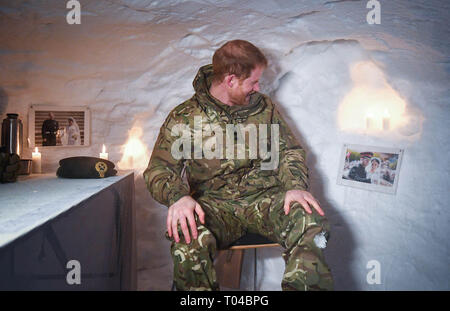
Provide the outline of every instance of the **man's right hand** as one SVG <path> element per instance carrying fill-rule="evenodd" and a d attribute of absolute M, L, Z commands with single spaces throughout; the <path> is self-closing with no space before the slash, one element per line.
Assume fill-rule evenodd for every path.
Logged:
<path fill-rule="evenodd" d="M 173 235 L 176 242 L 179 243 L 180 240 L 178 230 L 178 222 L 184 235 L 186 243 L 190 243 L 191 240 L 187 223 L 189 223 L 190 230 L 194 239 L 197 239 L 198 232 L 197 231 L 197 227 L 194 216 L 194 211 L 198 215 L 200 220 L 203 225 L 205 216 L 205 215 L 200 205 L 190 196 L 184 196 L 172 205 L 169 207 L 167 219 L 167 229 L 169 237 Z"/>

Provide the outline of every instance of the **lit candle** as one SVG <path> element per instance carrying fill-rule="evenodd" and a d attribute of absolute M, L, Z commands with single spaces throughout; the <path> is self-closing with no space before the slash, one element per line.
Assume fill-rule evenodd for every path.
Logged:
<path fill-rule="evenodd" d="M 383 130 L 389 130 L 390 128 L 390 115 L 387 109 L 386 109 L 384 113 L 383 120 Z"/>
<path fill-rule="evenodd" d="M 37 146 L 35 149 L 35 152 L 32 152 L 32 172 L 34 173 L 38 173 L 38 174 L 42 172 L 41 169 L 41 153 L 39 152 Z"/>
<path fill-rule="evenodd" d="M 373 126 L 373 115 L 370 113 L 366 115 L 366 129 L 371 129 Z"/>
<path fill-rule="evenodd" d="M 103 145 L 102 152 L 101 152 L 99 157 L 103 159 L 108 160 L 108 153 L 106 153 L 106 149 L 104 143 Z"/>

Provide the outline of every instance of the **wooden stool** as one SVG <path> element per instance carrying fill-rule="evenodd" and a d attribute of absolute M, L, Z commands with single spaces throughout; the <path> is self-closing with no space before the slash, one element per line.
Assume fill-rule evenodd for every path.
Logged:
<path fill-rule="evenodd" d="M 256 290 L 257 274 L 257 249 L 260 248 L 281 246 L 277 243 L 275 243 L 260 235 L 251 233 L 247 233 L 247 234 L 232 244 L 228 249 L 220 250 L 215 262 L 215 267 L 218 280 L 220 285 L 229 288 L 240 289 L 240 283 L 244 250 L 249 249 L 254 249 L 254 290 Z"/>

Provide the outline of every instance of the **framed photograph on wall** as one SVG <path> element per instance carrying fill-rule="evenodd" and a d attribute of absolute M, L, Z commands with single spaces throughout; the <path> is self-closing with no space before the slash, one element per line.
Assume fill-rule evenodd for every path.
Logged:
<path fill-rule="evenodd" d="M 28 125 L 30 145 L 31 148 L 38 147 L 42 148 L 51 147 L 81 147 L 90 145 L 90 111 L 87 107 L 79 106 L 34 105 L 31 104 L 28 117 L 29 121 Z"/>
<path fill-rule="evenodd" d="M 403 149 L 370 146 L 358 145 L 344 144 L 341 154 L 337 183 L 342 185 L 383 192 L 392 194 L 396 193 L 398 183 L 401 164 L 404 151 Z"/>

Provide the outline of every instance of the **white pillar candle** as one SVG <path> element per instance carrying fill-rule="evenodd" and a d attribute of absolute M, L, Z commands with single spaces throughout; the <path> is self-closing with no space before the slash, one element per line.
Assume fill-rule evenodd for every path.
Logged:
<path fill-rule="evenodd" d="M 108 160 L 108 153 L 106 153 L 106 149 L 104 143 L 103 145 L 102 152 L 101 152 L 99 157 L 103 159 Z"/>
<path fill-rule="evenodd" d="M 32 152 L 32 173 L 38 173 L 38 174 L 42 173 L 41 166 L 41 153 L 39 152 L 37 146 L 35 149 L 35 152 Z"/>

